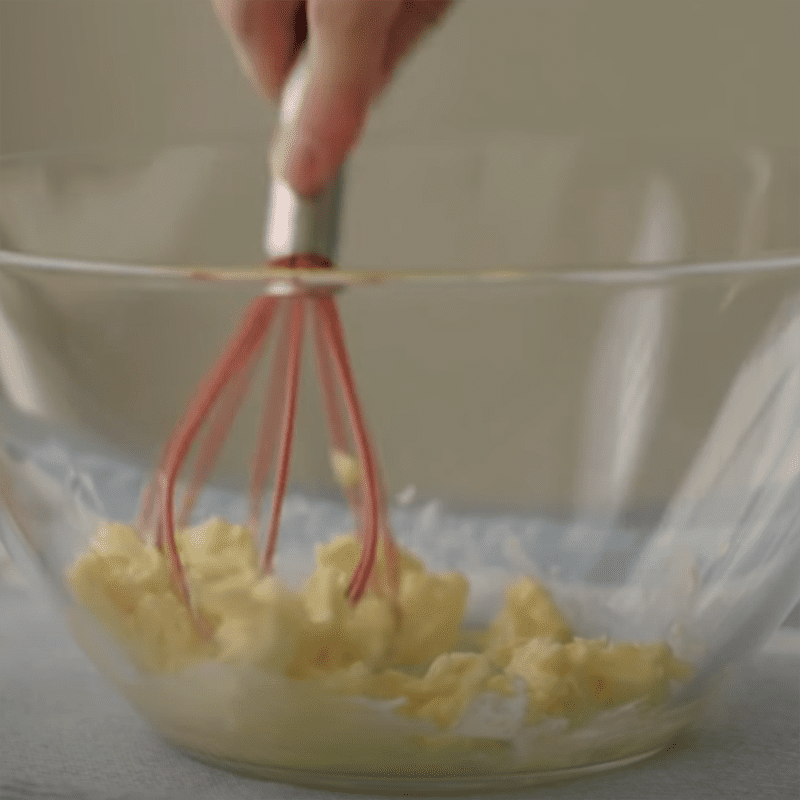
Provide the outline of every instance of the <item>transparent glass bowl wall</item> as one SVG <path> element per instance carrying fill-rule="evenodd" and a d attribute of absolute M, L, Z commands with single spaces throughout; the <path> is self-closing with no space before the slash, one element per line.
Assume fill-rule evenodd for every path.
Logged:
<path fill-rule="evenodd" d="M 471 615 L 496 605 L 507 581 L 522 571 L 543 576 L 585 633 L 646 640 L 676 637 L 699 673 L 683 700 L 701 697 L 722 667 L 750 650 L 776 627 L 797 598 L 800 573 L 800 234 L 797 229 L 800 169 L 796 152 L 715 143 L 524 140 L 512 143 L 460 142 L 444 151 L 419 144 L 367 144 L 353 163 L 346 211 L 339 298 L 357 378 L 392 495 L 398 535 L 438 568 L 462 569 L 473 584 Z M 155 152 L 36 154 L 7 159 L 0 165 L 0 363 L 3 452 L 0 486 L 16 550 L 24 549 L 66 602 L 62 571 L 87 547 L 98 517 L 131 515 L 139 482 L 247 299 L 266 286 L 258 265 L 266 171 L 261 147 L 196 147 Z M 292 493 L 329 498 L 333 492 L 313 369 L 305 371 L 292 474 Z M 254 398 L 244 407 L 215 478 L 220 487 L 243 488 L 257 409 Z M 298 515 L 280 543 L 300 572 L 310 567 L 312 541 L 341 532 L 341 522 L 319 523 Z M 613 758 L 601 746 L 570 767 L 588 767 Z M 359 766 L 341 763 L 342 785 L 359 784 Z M 502 765 L 487 761 L 483 772 L 494 785 Z M 643 750 L 630 740 L 625 758 Z"/>

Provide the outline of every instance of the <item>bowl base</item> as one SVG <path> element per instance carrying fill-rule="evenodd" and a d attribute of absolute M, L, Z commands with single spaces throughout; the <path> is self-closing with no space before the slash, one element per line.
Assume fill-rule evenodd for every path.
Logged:
<path fill-rule="evenodd" d="M 650 758 L 665 749 L 666 744 L 642 753 L 619 759 L 561 769 L 508 773 L 501 773 L 440 778 L 406 778 L 306 770 L 258 765 L 217 756 L 170 743 L 174 747 L 192 759 L 246 777 L 316 789 L 361 794 L 392 796 L 450 796 L 469 795 L 478 792 L 501 792 L 525 789 L 534 786 L 579 778 L 629 766 Z"/>

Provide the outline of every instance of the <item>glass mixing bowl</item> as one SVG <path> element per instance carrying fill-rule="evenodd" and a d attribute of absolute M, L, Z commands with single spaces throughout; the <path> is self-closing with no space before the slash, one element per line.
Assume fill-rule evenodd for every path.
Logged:
<path fill-rule="evenodd" d="M 484 137 L 445 144 L 367 141 L 352 159 L 339 270 L 315 281 L 337 291 L 358 385 L 382 462 L 397 539 L 435 571 L 456 570 L 470 581 L 463 626 L 474 634 L 500 612 L 508 585 L 528 577 L 544 588 L 570 632 L 559 642 L 529 619 L 534 647 L 520 662 L 537 665 L 540 683 L 472 694 L 451 725 L 402 715 L 402 702 L 365 700 L 249 664 L 226 664 L 205 653 L 170 671 L 142 668 L 125 641 L 79 601 L 66 575 L 91 546 L 101 520 L 132 520 L 140 491 L 172 426 L 248 300 L 273 285 L 259 263 L 267 169 L 261 144 L 25 154 L 0 161 L 0 481 L 9 551 L 51 590 L 76 637 L 99 669 L 165 738 L 197 757 L 255 775 L 307 784 L 379 792 L 470 791 L 513 787 L 632 762 L 658 751 L 695 720 L 728 667 L 760 645 L 790 611 L 800 590 L 800 171 L 797 150 L 714 142 L 590 141 L 577 138 Z M 304 373 L 290 485 L 279 548 L 278 572 L 296 587 L 312 569 L 316 545 L 350 529 L 330 475 L 325 434 L 311 368 Z M 239 519 L 258 404 L 249 399 L 197 514 Z M 662 662 L 591 663 L 563 654 L 604 637 L 611 642 L 664 643 L 687 672 L 668 676 Z M 650 679 L 664 684 L 656 700 L 625 691 Z M 562 660 L 549 671 L 541 652 L 549 646 Z M 586 701 L 594 711 L 576 717 L 574 704 Z M 462 674 L 432 698 L 464 685 Z"/>

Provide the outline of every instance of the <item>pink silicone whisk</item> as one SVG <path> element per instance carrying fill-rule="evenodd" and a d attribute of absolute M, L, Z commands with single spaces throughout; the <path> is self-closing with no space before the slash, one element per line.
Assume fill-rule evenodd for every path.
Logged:
<path fill-rule="evenodd" d="M 203 379 L 184 414 L 168 440 L 152 482 L 141 501 L 140 528 L 154 532 L 156 546 L 166 551 L 177 588 L 191 608 L 191 599 L 176 540 L 176 529 L 188 524 L 192 511 L 250 386 L 252 377 L 272 332 L 276 337 L 256 440 L 249 491 L 249 526 L 257 542 L 260 534 L 263 495 L 274 465 L 272 500 L 261 564 L 266 574 L 272 571 L 291 460 L 303 344 L 308 326 L 311 330 L 333 461 L 353 466 L 340 482 L 355 518 L 361 553 L 348 588 L 348 598 L 356 603 L 368 589 L 395 591 L 397 584 L 397 555 L 388 522 L 380 470 L 357 393 L 337 305 L 330 290 L 304 287 L 300 279 L 285 296 L 261 295 L 250 303 L 222 354 Z M 279 178 L 272 181 L 264 245 L 271 265 L 300 271 L 330 269 L 335 256 L 342 187 L 341 175 L 325 192 L 313 198 L 301 197 Z M 289 126 L 298 111 L 307 75 L 302 55 L 285 86 L 281 102 L 281 124 Z M 199 442 L 194 468 L 179 509 L 176 499 L 176 484 L 195 441 Z M 379 547 L 383 547 L 387 582 L 379 587 L 376 577 Z"/>

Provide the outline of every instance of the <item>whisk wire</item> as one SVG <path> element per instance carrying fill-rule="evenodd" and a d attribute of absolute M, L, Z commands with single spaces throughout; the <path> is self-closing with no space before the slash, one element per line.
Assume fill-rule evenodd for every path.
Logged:
<path fill-rule="evenodd" d="M 365 591 L 376 560 L 378 543 L 378 494 L 374 456 L 367 432 L 343 336 L 341 323 L 335 303 L 330 296 L 319 296 L 315 301 L 325 341 L 331 355 L 333 364 L 342 390 L 356 446 L 363 488 L 363 534 L 362 553 L 351 580 L 348 593 L 352 601 L 358 601 Z"/>
<path fill-rule="evenodd" d="M 246 310 L 242 324 L 223 354 L 214 366 L 190 404 L 185 415 L 168 443 L 166 455 L 159 471 L 157 480 L 161 512 L 161 518 L 157 527 L 157 547 L 166 547 L 172 570 L 183 598 L 188 604 L 190 600 L 183 567 L 178 553 L 175 532 L 174 494 L 176 481 L 193 443 L 205 420 L 223 391 L 263 339 L 271 324 L 277 302 L 272 298 L 258 298 Z"/>
<path fill-rule="evenodd" d="M 267 387 L 262 405 L 257 442 L 253 457 L 249 498 L 250 505 L 248 525 L 254 536 L 260 537 L 263 497 L 269 475 L 274 466 L 279 425 L 280 420 L 284 412 L 286 379 L 288 372 L 289 346 L 291 330 L 286 308 L 282 308 L 280 329 L 267 382 Z"/>
<path fill-rule="evenodd" d="M 277 543 L 281 513 L 287 485 L 296 415 L 305 319 L 305 299 L 301 297 L 291 301 L 289 328 L 289 349 L 286 382 L 286 390 L 279 451 L 268 532 L 262 562 L 263 569 L 267 572 L 271 572 Z"/>
<path fill-rule="evenodd" d="M 195 506 L 204 486 L 210 477 L 221 449 L 225 442 L 248 391 L 256 368 L 264 349 L 267 331 L 265 330 L 261 340 L 247 358 L 247 361 L 224 392 L 214 412 L 214 416 L 195 460 L 194 472 L 186 490 L 177 524 L 178 528 L 185 527 L 190 521 Z"/>

